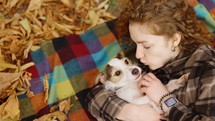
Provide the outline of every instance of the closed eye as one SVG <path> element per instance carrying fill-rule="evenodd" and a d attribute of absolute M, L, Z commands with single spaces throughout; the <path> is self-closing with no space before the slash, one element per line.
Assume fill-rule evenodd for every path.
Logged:
<path fill-rule="evenodd" d="M 148 49 L 152 48 L 151 47 L 151 44 L 142 42 L 141 43 L 143 47 L 143 48 Z"/>
<path fill-rule="evenodd" d="M 142 46 L 146 49 L 150 49 L 151 46 Z"/>

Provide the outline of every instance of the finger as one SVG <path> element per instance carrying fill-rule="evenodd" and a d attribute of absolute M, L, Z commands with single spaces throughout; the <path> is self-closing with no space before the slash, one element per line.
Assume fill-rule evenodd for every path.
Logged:
<path fill-rule="evenodd" d="M 148 75 L 148 76 L 153 79 L 157 79 L 157 77 L 152 73 L 150 72 L 146 74 Z"/>
<path fill-rule="evenodd" d="M 144 79 L 143 79 L 139 81 L 137 85 L 139 88 L 146 87 L 150 86 L 149 85 L 149 81 Z"/>
<path fill-rule="evenodd" d="M 142 95 L 146 95 L 147 87 L 142 87 L 141 89 L 140 87 L 140 92 Z"/>
<path fill-rule="evenodd" d="M 152 79 L 149 75 L 145 75 L 144 77 L 143 75 L 143 80 L 145 80 L 150 83 L 151 82 L 155 79 Z"/>

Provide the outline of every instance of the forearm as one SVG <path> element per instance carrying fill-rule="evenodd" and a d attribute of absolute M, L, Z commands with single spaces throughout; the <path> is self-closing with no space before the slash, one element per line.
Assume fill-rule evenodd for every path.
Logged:
<path fill-rule="evenodd" d="M 88 108 L 89 111 L 95 118 L 100 119 L 107 121 L 109 120 L 112 121 L 116 120 L 117 116 L 120 112 L 124 105 L 128 103 L 124 101 L 116 96 L 114 92 L 110 91 L 104 89 L 103 86 L 99 85 L 98 85 L 89 92 L 87 96 Z"/>

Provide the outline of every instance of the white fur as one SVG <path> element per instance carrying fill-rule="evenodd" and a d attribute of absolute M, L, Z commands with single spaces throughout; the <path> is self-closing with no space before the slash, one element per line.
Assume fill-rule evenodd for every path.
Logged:
<path fill-rule="evenodd" d="M 114 68 L 120 69 L 123 74 L 125 75 L 121 79 L 120 81 L 114 82 L 107 80 L 106 80 L 104 84 L 106 89 L 110 90 L 115 91 L 117 96 L 122 99 L 128 102 L 135 104 L 144 104 L 148 103 L 151 104 L 158 113 L 162 114 L 162 111 L 158 108 L 156 104 L 154 103 L 146 96 L 141 95 L 139 88 L 137 87 L 137 83 L 139 79 L 140 79 L 142 75 L 141 72 L 141 68 L 133 64 L 127 65 L 120 59 L 116 58 L 113 58 L 108 64 Z M 166 85 L 167 88 L 170 92 L 183 86 L 185 81 L 187 80 L 188 75 L 185 76 L 187 76 L 185 79 L 183 75 L 182 78 L 170 81 L 170 83 Z M 130 72 L 135 68 L 137 68 L 139 72 L 137 75 L 134 75 Z"/>

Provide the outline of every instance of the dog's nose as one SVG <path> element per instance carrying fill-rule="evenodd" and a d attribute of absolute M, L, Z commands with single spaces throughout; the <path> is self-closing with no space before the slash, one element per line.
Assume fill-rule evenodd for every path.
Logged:
<path fill-rule="evenodd" d="M 139 70 L 136 68 L 135 67 L 132 71 L 132 74 L 135 75 L 139 74 Z"/>

